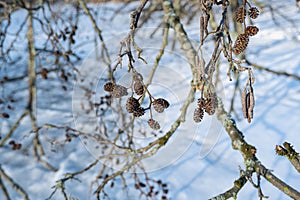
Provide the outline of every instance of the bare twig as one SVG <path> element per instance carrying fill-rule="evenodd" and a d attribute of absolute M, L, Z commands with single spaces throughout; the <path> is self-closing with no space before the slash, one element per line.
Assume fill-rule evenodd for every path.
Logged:
<path fill-rule="evenodd" d="M 275 150 L 278 155 L 287 157 L 288 159 L 297 171 L 300 173 L 300 156 L 298 152 L 296 152 L 291 144 L 287 142 L 285 142 L 284 141 L 283 146 L 277 145 L 276 146 Z"/>
<path fill-rule="evenodd" d="M 42 162 L 40 163 L 47 168 L 53 171 L 54 171 L 58 170 L 40 157 L 44 155 L 45 154 L 39 138 L 38 132 L 38 128 L 36 116 L 36 63 L 35 59 L 36 53 L 34 45 L 34 38 L 33 17 L 33 11 L 29 9 L 28 12 L 28 27 L 27 31 L 28 49 L 29 54 L 28 63 L 28 89 L 29 93 L 27 101 L 27 107 L 29 114 L 33 131 L 33 132 L 37 133 L 36 134 L 33 140 L 33 144 L 34 154 L 38 160 Z M 32 6 L 31 2 L 30 4 L 29 2 L 30 7 Z"/>
<path fill-rule="evenodd" d="M 0 177 L 2 177 L 4 181 L 5 180 L 12 186 L 14 190 L 22 196 L 24 200 L 29 200 L 28 194 L 26 192 L 21 186 L 17 183 L 8 175 L 6 173 L 2 168 L 0 164 Z"/>
<path fill-rule="evenodd" d="M 257 69 L 260 70 L 266 71 L 276 75 L 284 76 L 293 78 L 299 81 L 300 81 L 300 76 L 298 76 L 295 74 L 290 73 L 282 71 L 277 71 L 263 66 L 253 63 L 250 61 L 246 59 L 246 63 L 251 66 L 252 66 Z"/>
<path fill-rule="evenodd" d="M 244 139 L 244 135 L 237 127 L 234 120 L 230 116 L 224 109 L 223 105 L 221 100 L 219 100 L 219 104 L 217 112 L 217 116 L 220 121 L 230 137 L 232 142 L 232 148 L 239 151 L 242 154 L 246 168 L 246 170 L 252 173 L 256 172 L 263 176 L 264 178 L 284 193 L 292 198 L 296 199 L 300 199 L 300 193 L 296 190 L 281 180 L 277 177 L 261 163 L 255 155 L 256 151 L 255 147 L 247 143 Z"/>

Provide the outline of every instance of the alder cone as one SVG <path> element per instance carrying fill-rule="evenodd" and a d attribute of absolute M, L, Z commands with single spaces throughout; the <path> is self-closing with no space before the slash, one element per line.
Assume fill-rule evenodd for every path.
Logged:
<path fill-rule="evenodd" d="M 201 122 L 203 118 L 204 114 L 204 112 L 202 108 L 196 108 L 194 112 L 193 120 L 197 123 Z"/>
<path fill-rule="evenodd" d="M 147 122 L 150 128 L 154 129 L 155 130 L 159 130 L 160 128 L 160 124 L 155 120 L 151 119 L 150 118 Z"/>
<path fill-rule="evenodd" d="M 198 107 L 201 108 L 205 108 L 206 100 L 206 99 L 202 97 L 203 98 L 199 98 L 198 101 Z"/>
<path fill-rule="evenodd" d="M 134 83 L 134 90 L 137 95 L 142 95 L 144 92 L 144 88 L 143 84 L 139 81 L 138 81 Z"/>
<path fill-rule="evenodd" d="M 250 8 L 248 13 L 250 18 L 255 19 L 257 18 L 259 14 L 259 10 L 255 7 L 252 7 Z"/>
<path fill-rule="evenodd" d="M 121 85 L 114 85 L 112 93 L 111 93 L 114 98 L 120 98 L 120 97 L 128 95 L 127 88 Z"/>
<path fill-rule="evenodd" d="M 129 97 L 126 103 L 126 109 L 128 113 L 132 113 L 140 107 L 140 103 L 139 102 L 136 98 L 132 97 Z"/>
<path fill-rule="evenodd" d="M 254 26 L 247 26 L 246 29 L 246 31 L 245 31 L 248 36 L 253 36 L 257 34 L 259 30 L 258 27 Z"/>
<path fill-rule="evenodd" d="M 104 90 L 108 92 L 112 92 L 114 88 L 114 84 L 111 82 L 107 82 L 103 87 Z"/>
<path fill-rule="evenodd" d="M 169 107 L 169 102 L 166 100 L 162 98 L 159 98 L 153 101 L 153 106 L 156 112 L 157 111 L 158 113 L 162 113 L 164 110 L 165 109 Z"/>
<path fill-rule="evenodd" d="M 246 48 L 249 42 L 249 36 L 246 34 L 242 34 L 238 35 L 238 36 L 236 40 L 233 48 L 233 52 L 237 55 L 243 52 Z"/>
<path fill-rule="evenodd" d="M 145 109 L 141 107 L 139 107 L 133 111 L 134 118 L 135 117 L 139 117 L 144 115 L 145 113 Z"/>

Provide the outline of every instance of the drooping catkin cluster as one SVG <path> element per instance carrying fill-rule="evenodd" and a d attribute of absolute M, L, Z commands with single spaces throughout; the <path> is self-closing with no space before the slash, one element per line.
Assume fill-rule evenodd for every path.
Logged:
<path fill-rule="evenodd" d="M 196 123 L 201 122 L 204 116 L 204 112 L 205 112 L 210 115 L 213 115 L 215 112 L 218 105 L 218 101 L 216 93 L 209 93 L 206 98 L 202 97 L 198 99 L 197 107 L 194 111 L 194 116 L 193 118 Z"/>
<path fill-rule="evenodd" d="M 248 45 L 249 41 L 249 36 L 253 36 L 257 34 L 259 30 L 258 27 L 254 26 L 246 26 L 245 24 L 246 22 L 245 21 L 246 13 L 246 8 L 242 6 L 243 7 L 239 7 L 236 12 L 236 21 L 245 25 L 246 28 L 245 27 L 244 33 L 239 34 L 237 37 L 233 47 L 233 53 L 237 55 L 238 55 L 244 51 Z M 255 19 L 258 17 L 259 13 L 258 9 L 255 7 L 250 7 L 248 11 L 248 15 L 250 18 Z"/>
<path fill-rule="evenodd" d="M 242 108 L 243 114 L 245 119 L 247 119 L 249 123 L 250 123 L 253 117 L 253 111 L 255 103 L 254 95 L 252 86 L 250 86 L 249 89 L 245 88 L 242 92 L 242 96 L 241 94 L 242 100 Z"/>

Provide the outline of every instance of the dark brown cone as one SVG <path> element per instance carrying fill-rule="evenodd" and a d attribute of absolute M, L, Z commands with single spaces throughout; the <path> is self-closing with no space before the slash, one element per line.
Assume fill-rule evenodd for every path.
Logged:
<path fill-rule="evenodd" d="M 148 123 L 149 127 L 155 130 L 159 130 L 160 129 L 160 125 L 156 120 L 150 119 L 149 118 Z"/>
<path fill-rule="evenodd" d="M 136 98 L 132 97 L 129 97 L 126 103 L 126 109 L 128 113 L 132 113 L 140 107 L 140 103 L 139 102 Z"/>
<path fill-rule="evenodd" d="M 204 114 L 204 112 L 202 108 L 196 108 L 194 112 L 194 114 L 193 118 L 196 123 L 198 123 L 202 121 Z"/>
<path fill-rule="evenodd" d="M 247 34 L 242 34 L 238 35 L 238 36 L 236 40 L 233 48 L 233 52 L 237 55 L 243 52 L 246 48 L 248 44 L 249 40 L 249 38 Z"/>
<path fill-rule="evenodd" d="M 145 109 L 141 107 L 140 107 L 135 110 L 133 112 L 134 117 L 139 117 L 145 114 Z"/>
<path fill-rule="evenodd" d="M 159 98 L 153 101 L 154 110 L 155 109 L 158 113 L 162 113 L 164 110 L 165 109 L 169 107 L 169 105 L 168 101 L 162 98 Z"/>
<path fill-rule="evenodd" d="M 103 87 L 105 91 L 110 92 L 112 92 L 114 88 L 114 83 L 110 82 L 107 82 Z"/>
<path fill-rule="evenodd" d="M 255 7 L 251 7 L 249 10 L 248 15 L 249 13 L 249 15 L 252 19 L 256 19 L 257 18 L 259 14 L 259 10 Z"/>
<path fill-rule="evenodd" d="M 206 100 L 206 99 L 202 97 L 203 98 L 199 98 L 198 101 L 198 107 L 202 109 L 205 108 Z"/>
<path fill-rule="evenodd" d="M 246 12 L 244 8 L 243 7 L 239 7 L 236 12 L 236 21 L 240 23 L 243 23 L 246 15 Z"/>
<path fill-rule="evenodd" d="M 246 29 L 246 31 L 245 31 L 248 36 L 253 36 L 257 34 L 259 30 L 258 27 L 254 26 L 247 26 Z"/>
<path fill-rule="evenodd" d="M 207 103 L 205 108 L 205 112 L 209 114 L 209 115 L 213 115 L 215 112 L 215 106 L 214 108 L 213 103 L 211 99 L 207 99 Z"/>
<path fill-rule="evenodd" d="M 112 93 L 111 93 L 114 98 L 120 98 L 120 97 L 128 95 L 127 90 L 127 88 L 123 86 L 119 85 L 114 85 Z"/>
<path fill-rule="evenodd" d="M 215 113 L 218 103 L 217 97 L 216 94 L 209 94 L 209 95 L 206 100 L 205 108 L 205 112 L 209 114 L 209 115 L 213 115 Z"/>
<path fill-rule="evenodd" d="M 139 81 L 138 81 L 134 83 L 134 90 L 137 95 L 142 95 L 144 93 L 144 89 L 143 84 Z"/>

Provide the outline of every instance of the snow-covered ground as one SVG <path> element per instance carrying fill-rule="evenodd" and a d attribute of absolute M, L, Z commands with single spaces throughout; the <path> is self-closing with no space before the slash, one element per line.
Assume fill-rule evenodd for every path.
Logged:
<path fill-rule="evenodd" d="M 173 136 L 168 144 L 158 152 L 155 156 L 144 161 L 149 176 L 167 182 L 169 190 L 168 197 L 174 200 L 207 199 L 223 192 L 233 186 L 233 181 L 239 177 L 239 166 L 243 167 L 243 160 L 239 152 L 234 151 L 231 147 L 231 141 L 214 116 L 205 116 L 204 121 L 199 124 L 193 122 L 194 103 L 188 110 L 186 120 Z M 257 156 L 266 167 L 273 170 L 276 175 L 300 191 L 299 175 L 285 158 L 277 156 L 274 149 L 277 144 L 281 144 L 285 141 L 291 142 L 298 151 L 300 151 L 300 141 L 298 137 L 300 126 L 300 81 L 289 77 L 279 76 L 254 69 L 255 79 L 254 89 L 256 100 L 253 122 L 249 124 L 244 120 L 237 120 L 238 127 L 243 131 L 246 140 L 257 148 Z M 25 118 L 12 138 L 22 143 L 24 150 L 16 151 L 11 151 L 9 145 L 0 148 L 0 164 L 5 171 L 28 192 L 30 199 L 46 199 L 53 192 L 52 186 L 67 173 L 82 169 L 94 160 L 95 155 L 99 152 L 93 147 L 86 145 L 77 137 L 70 143 L 62 144 L 51 144 L 51 140 L 64 138 L 64 131 L 44 130 L 40 133 L 46 153 L 45 159 L 60 170 L 53 172 L 46 169 L 32 158 L 32 149 L 26 149 L 33 136 L 28 133 L 31 129 L 29 119 Z M 87 132 L 91 132 L 91 124 L 98 121 L 89 120 L 89 126 L 84 126 L 89 115 L 80 110 L 80 100 L 84 97 L 80 88 L 93 82 L 92 90 L 96 93 L 95 98 L 103 92 L 102 88 L 106 72 L 104 62 L 95 58 L 94 37 L 92 25 L 87 17 L 81 17 L 76 38 L 82 40 L 75 51 L 79 53 L 83 60 L 77 67 L 80 73 L 77 74 L 79 78 L 85 78 L 84 82 L 74 82 L 74 85 L 67 84 L 67 91 L 60 89 L 65 83 L 50 76 L 48 80 L 38 79 L 37 119 L 39 125 L 50 123 L 63 126 L 67 125 Z M 300 76 L 300 40 L 299 36 L 300 18 L 299 12 L 292 1 L 278 2 L 281 11 L 294 20 L 294 25 L 279 15 L 278 20 L 279 26 L 274 23 L 269 12 L 262 13 L 255 22 L 260 30 L 257 36 L 250 39 L 248 50 L 248 57 L 250 61 L 274 70 L 283 71 Z M 148 88 L 156 96 L 166 97 L 172 105 L 164 114 L 154 116 L 161 122 L 163 132 L 167 131 L 172 123 L 179 115 L 179 110 L 188 92 L 191 79 L 191 72 L 187 61 L 181 51 L 171 51 L 171 41 L 162 59 L 152 85 Z M 110 20 L 115 10 L 122 6 L 117 3 L 108 3 L 93 6 L 98 12 L 97 19 L 110 53 L 112 60 L 116 61 L 120 42 L 128 31 L 130 20 L 128 12 L 138 4 L 134 3 L 121 10 L 119 14 Z M 142 55 L 147 60 L 148 65 L 138 61 L 135 66 L 146 80 L 155 60 L 156 54 L 161 45 L 161 29 L 152 37 L 148 37 L 155 29 L 157 23 L 153 19 L 137 33 L 136 41 L 144 51 Z M 10 119 L 0 119 L 2 139 L 20 115 L 18 111 L 24 109 L 27 92 L 22 90 L 22 84 L 26 84 L 27 78 L 18 82 L 1 85 L 1 98 L 6 98 L 13 91 L 18 90 L 13 95 L 19 102 L 12 104 L 16 107 L 9 112 Z M 97 169 L 93 169 L 80 177 L 81 182 L 73 180 L 66 184 L 67 193 L 75 199 L 86 199 L 91 195 L 90 184 L 94 179 Z M 26 70 L 26 56 L 15 65 L 0 67 L 0 78 L 22 75 Z M 265 195 L 272 200 L 289 199 L 266 180 L 262 179 L 261 186 Z M 234 86 L 226 77 L 227 65 L 221 65 L 223 73 L 222 78 L 225 103 L 227 110 Z M 238 193 L 238 199 L 257 199 L 257 190 L 249 183 Z M 186 26 L 187 32 L 196 45 L 199 33 L 198 20 L 191 24 Z M 16 27 L 20 25 L 26 13 L 19 11 L 12 16 L 11 32 L 15 32 Z M 129 84 L 126 66 L 117 70 L 119 82 L 125 85 Z M 123 199 L 122 194 L 117 188 L 109 190 L 111 199 Z M 24 50 L 27 44 L 20 39 L 18 51 Z M 12 199 L 21 199 L 8 185 Z M 142 126 L 146 126 L 147 117 L 143 117 L 137 122 Z M 236 110 L 242 119 L 240 102 L 236 102 Z M 59 6 L 55 9 L 64 9 L 69 13 L 70 6 Z M 52 199 L 61 199 L 62 195 L 58 192 Z M 5 198 L 0 191 L 0 199 Z M 94 199 L 94 195 L 89 198 Z"/>

